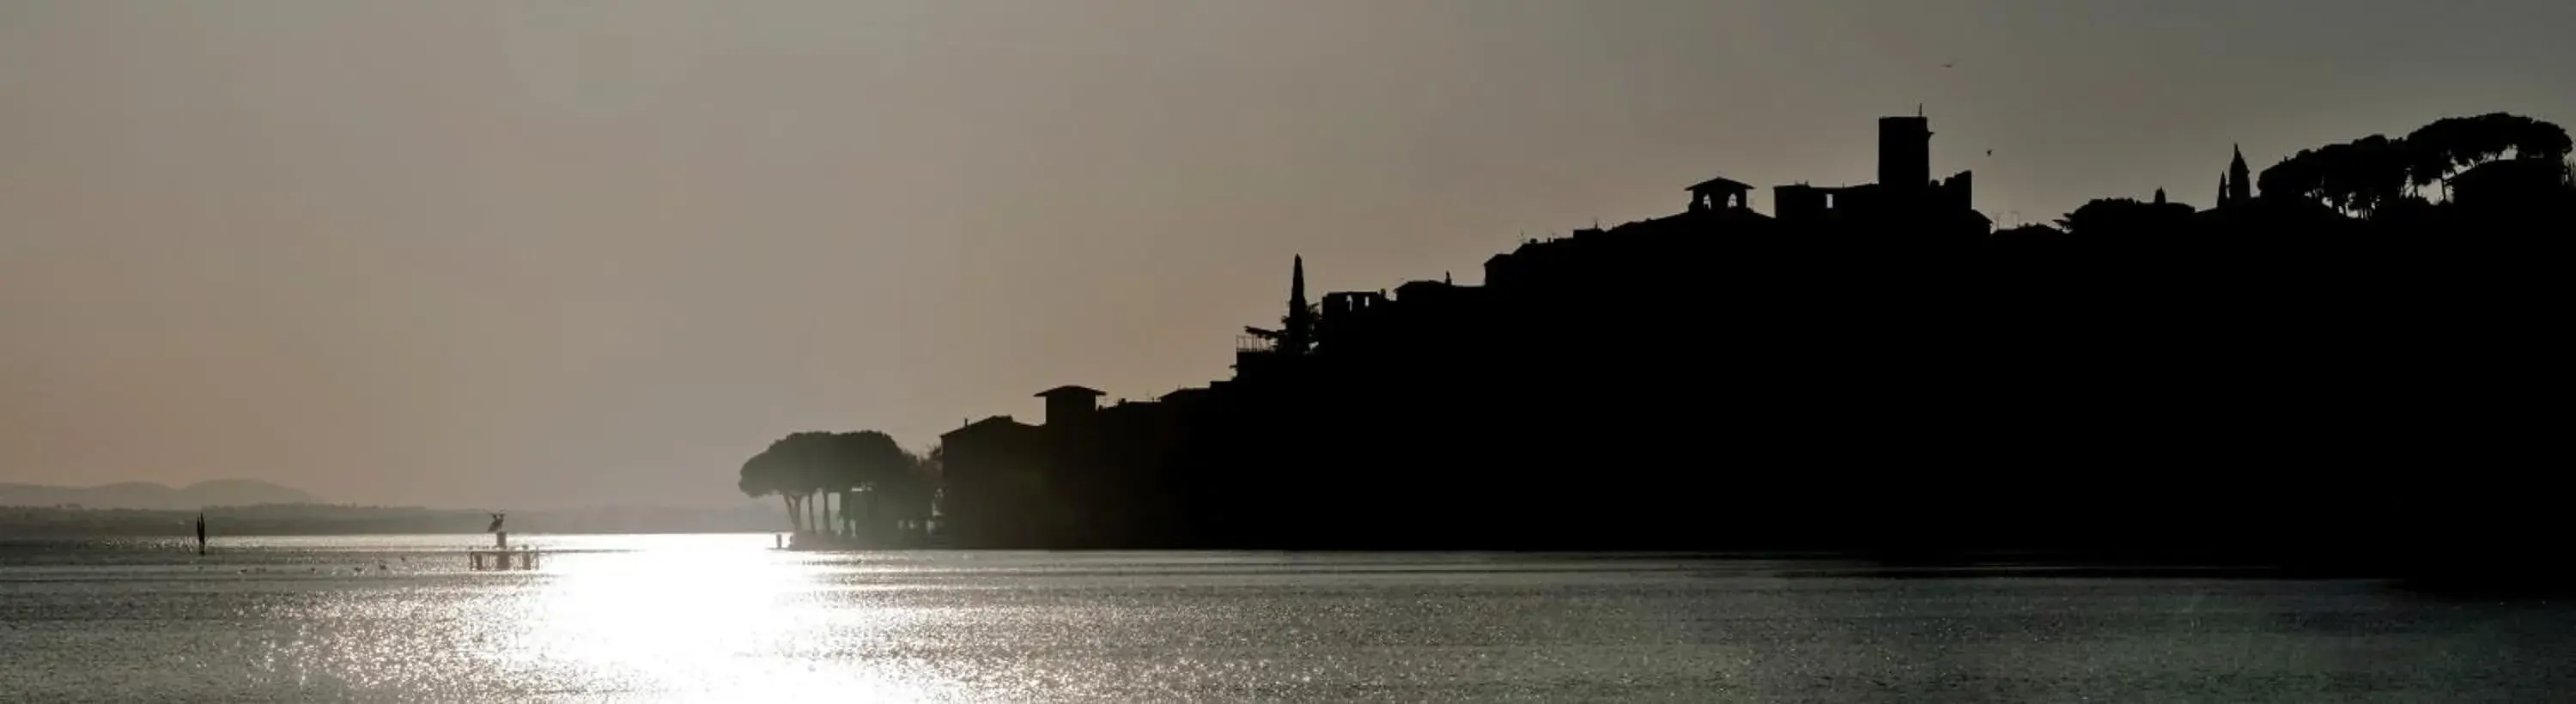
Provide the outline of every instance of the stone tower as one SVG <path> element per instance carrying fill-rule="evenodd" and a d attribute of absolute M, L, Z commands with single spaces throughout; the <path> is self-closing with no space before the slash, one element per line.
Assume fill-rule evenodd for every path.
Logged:
<path fill-rule="evenodd" d="M 1929 141 L 1932 135 L 1926 118 L 1918 115 L 1910 117 L 1883 117 L 1879 123 L 1879 149 L 1877 174 L 1881 188 L 1898 193 L 1912 193 L 1926 190 L 1930 182 Z"/>
<path fill-rule="evenodd" d="M 2252 197 L 2252 177 L 2239 145 L 2234 150 L 2234 154 L 2226 177 L 2223 182 L 2224 191 L 2221 205 L 2248 202 Z"/>

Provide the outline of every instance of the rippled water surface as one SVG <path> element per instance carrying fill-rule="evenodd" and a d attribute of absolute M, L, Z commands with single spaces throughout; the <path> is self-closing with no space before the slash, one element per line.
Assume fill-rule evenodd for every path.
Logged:
<path fill-rule="evenodd" d="M 2576 690 L 2576 617 L 2552 603 L 2428 599 L 2365 581 L 1918 575 L 1824 563 L 1647 556 L 1311 555 L 1253 553 L 789 553 L 770 550 L 770 535 L 737 536 L 518 536 L 512 541 L 558 551 L 535 573 L 471 573 L 460 550 L 480 536 L 235 538 L 201 559 L 179 542 L 0 543 L 0 701 L 270 701 L 286 699 L 581 700 L 1169 701 L 1173 700 L 2204 701 L 2562 701 Z"/>

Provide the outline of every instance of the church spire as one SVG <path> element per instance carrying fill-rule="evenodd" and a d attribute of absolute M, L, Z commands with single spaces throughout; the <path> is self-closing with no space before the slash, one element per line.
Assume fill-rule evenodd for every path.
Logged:
<path fill-rule="evenodd" d="M 1297 254 L 1292 267 L 1292 284 L 1287 313 L 1283 320 L 1280 348 L 1287 354 L 1302 354 L 1310 347 L 1313 324 L 1312 312 L 1306 300 L 1302 256 Z"/>
<path fill-rule="evenodd" d="M 1302 311 L 1305 307 L 1306 302 L 1302 259 L 1302 255 L 1295 255 L 1292 266 L 1292 286 L 1289 303 L 1294 310 Z"/>
<path fill-rule="evenodd" d="M 2236 145 L 2233 150 L 2233 156 L 2229 166 L 2224 203 L 2233 203 L 2251 200 L 2253 183 L 2249 168 L 2242 153 L 2241 145 Z"/>

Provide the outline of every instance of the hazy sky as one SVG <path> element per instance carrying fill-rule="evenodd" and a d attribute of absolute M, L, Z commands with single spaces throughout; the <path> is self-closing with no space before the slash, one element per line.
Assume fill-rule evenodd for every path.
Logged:
<path fill-rule="evenodd" d="M 1976 169 L 1979 207 L 2006 221 L 2049 219 L 2096 195 L 2171 194 L 2206 205 L 2233 141 L 2261 168 L 2289 149 L 2414 127 L 2439 116 L 2505 110 L 2576 125 L 2576 3 L 2565 0 L 1512 1 L 1308 0 L 314 1 L 0 0 L 0 480 L 70 483 L 263 477 L 343 501 L 506 507 L 600 503 L 728 504 L 739 462 L 789 430 L 879 428 L 917 447 L 972 415 L 1040 415 L 1033 391 L 1073 382 L 1140 399 L 1226 375 L 1236 329 L 1276 320 L 1292 253 L 1304 253 L 1315 289 L 1381 288 L 1454 270 L 1463 283 L 1520 236 L 1676 212 L 1684 185 L 1718 173 L 1753 183 L 1870 181 L 1875 117 L 1928 109 L 1938 173 Z"/>

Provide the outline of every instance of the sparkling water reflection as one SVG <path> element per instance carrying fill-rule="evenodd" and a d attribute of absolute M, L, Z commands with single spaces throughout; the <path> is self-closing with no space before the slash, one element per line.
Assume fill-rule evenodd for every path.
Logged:
<path fill-rule="evenodd" d="M 172 542 L 0 543 L 0 701 L 157 701 L 331 699 L 764 701 L 819 696 L 877 701 L 1466 700 L 1919 701 L 1923 700 L 2546 701 L 2576 685 L 2569 613 L 2554 604 L 2422 600 L 2367 582 L 2226 579 L 1912 578 L 1847 565 L 1648 556 L 1322 555 L 1198 553 L 882 553 L 819 555 L 771 551 L 767 535 L 741 536 L 516 536 L 556 552 L 537 573 L 468 572 L 462 550 L 473 536 L 231 539 L 205 559 Z"/>
<path fill-rule="evenodd" d="M 555 577 L 535 587 L 535 597 L 511 601 L 504 616 L 525 622 L 526 627 L 510 631 L 516 638 L 487 652 L 494 662 L 549 661 L 570 676 L 557 689 L 595 692 L 610 682 L 620 691 L 701 693 L 735 698 L 822 692 L 858 695 L 871 700 L 919 700 L 935 694 L 922 681 L 872 659 L 834 657 L 909 636 L 917 619 L 909 609 L 868 599 L 863 592 L 836 587 L 833 577 L 858 571 L 847 562 L 747 549 L 741 543 L 718 540 L 669 544 L 644 556 L 613 553 L 565 556 Z"/>

